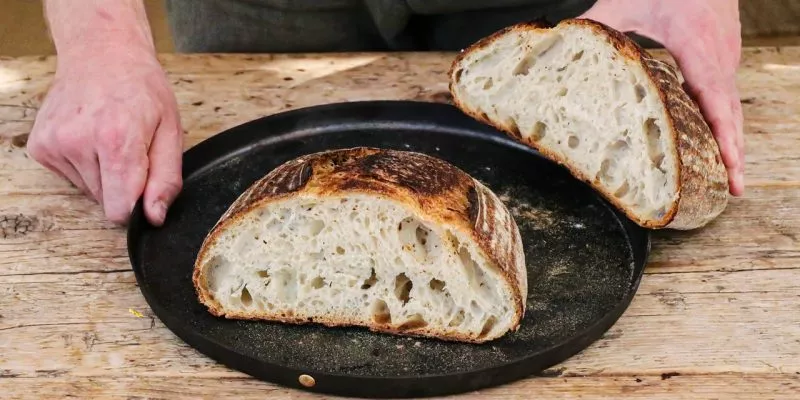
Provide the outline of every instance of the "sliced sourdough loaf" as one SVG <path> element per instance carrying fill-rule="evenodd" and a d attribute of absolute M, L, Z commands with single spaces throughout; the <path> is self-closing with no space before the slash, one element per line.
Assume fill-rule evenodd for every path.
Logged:
<path fill-rule="evenodd" d="M 725 209 L 728 199 L 728 179 L 717 144 L 697 105 L 683 90 L 676 72 L 670 65 L 655 59 L 626 36 L 600 23 L 582 19 L 564 20 L 555 27 L 537 23 L 517 24 L 473 44 L 456 58 L 450 72 L 450 89 L 457 106 L 472 117 L 491 125 L 537 150 L 547 157 L 564 165 L 578 178 L 584 180 L 641 226 L 652 228 L 693 229 L 705 226 Z"/>
<path fill-rule="evenodd" d="M 213 315 L 236 319 L 270 320 L 296 324 L 318 323 L 330 326 L 362 326 L 380 332 L 477 343 L 495 339 L 517 329 L 524 313 L 527 290 L 527 276 L 520 235 L 512 216 L 491 190 L 445 161 L 418 153 L 368 148 L 355 148 L 311 154 L 286 162 L 255 183 L 235 201 L 209 233 L 198 254 L 193 279 L 200 300 Z"/>

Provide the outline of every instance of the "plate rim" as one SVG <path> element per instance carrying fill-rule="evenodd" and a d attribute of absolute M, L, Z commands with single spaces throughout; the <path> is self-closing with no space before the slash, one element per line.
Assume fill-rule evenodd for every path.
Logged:
<path fill-rule="evenodd" d="M 139 289 L 153 313 L 171 333 L 199 353 L 226 367 L 246 374 L 256 379 L 289 388 L 329 395 L 378 398 L 400 398 L 451 395 L 498 386 L 534 376 L 548 368 L 561 363 L 586 349 L 612 327 L 626 311 L 638 291 L 651 251 L 651 230 L 637 225 L 619 210 L 592 189 L 596 197 L 610 209 L 623 233 L 633 259 L 633 267 L 626 294 L 610 309 L 591 324 L 566 340 L 544 348 L 534 356 L 517 357 L 499 365 L 459 372 L 406 376 L 373 376 L 333 373 L 309 370 L 301 371 L 291 366 L 261 360 L 249 354 L 236 351 L 225 344 L 190 329 L 157 300 L 157 296 L 148 289 L 138 252 L 142 229 L 150 226 L 143 211 L 143 196 L 138 199 L 132 211 L 127 231 L 127 253 Z M 430 108 L 426 112 L 461 112 L 450 104 L 412 100 L 365 100 L 322 104 L 282 111 L 256 118 L 218 132 L 182 152 L 184 163 L 182 170 L 183 179 L 202 172 L 203 166 L 187 171 L 186 160 L 201 152 L 213 150 L 217 143 L 228 142 L 240 131 L 281 118 L 289 119 L 322 112 L 333 113 L 342 112 L 346 114 L 366 107 L 411 108 Z M 492 376 L 487 382 L 456 389 L 437 390 L 437 386 L 449 388 L 453 385 L 428 385 L 426 392 L 390 393 L 354 387 L 352 391 L 333 390 L 343 385 L 318 385 L 328 379 L 337 380 L 346 385 L 365 380 L 370 386 L 380 383 L 402 384 L 413 383 L 415 387 L 443 380 L 457 381 L 479 376 Z M 475 127 L 481 129 L 480 135 L 469 129 L 471 136 L 479 136 L 537 154 L 547 162 L 563 168 L 560 164 L 546 158 L 536 151 L 490 127 L 470 118 Z M 570 349 L 559 353 L 557 362 L 545 362 L 543 367 L 526 372 L 506 373 L 509 369 L 518 370 L 538 358 L 553 358 L 560 349 Z M 638 265 L 631 230 L 637 230 L 641 235 L 642 264 Z M 297 379 L 302 373 L 315 378 L 317 385 L 310 387 L 302 386 Z M 226 351 L 256 367 L 244 366 L 242 362 L 232 362 L 224 355 Z M 211 166 L 232 157 L 237 151 L 211 160 Z M 293 132 L 280 132 L 273 135 L 276 140 Z M 589 185 L 569 174 L 574 181 L 583 185 Z M 282 378 L 291 372 L 295 379 Z M 260 144 L 273 142 L 267 139 Z M 413 118 L 412 123 L 421 121 Z M 238 151 L 247 151 L 246 147 Z"/>

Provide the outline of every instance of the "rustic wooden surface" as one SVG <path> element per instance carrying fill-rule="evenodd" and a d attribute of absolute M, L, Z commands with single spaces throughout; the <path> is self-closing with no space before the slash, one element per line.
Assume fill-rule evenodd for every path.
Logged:
<path fill-rule="evenodd" d="M 739 77 L 747 131 L 747 195 L 732 200 L 727 211 L 708 228 L 691 233 L 660 232 L 655 235 L 651 262 L 633 304 L 606 336 L 580 354 L 536 378 L 460 396 L 465 399 L 555 398 L 614 399 L 622 397 L 638 399 L 800 399 L 800 165 L 800 48 L 747 48 Z M 99 207 L 79 194 L 77 190 L 28 158 L 23 146 L 55 65 L 53 58 L 0 58 L 0 398 L 109 398 L 113 397 L 192 398 L 322 398 L 257 381 L 214 363 L 177 339 L 153 316 L 139 292 L 127 258 L 124 230 L 104 221 Z M 445 73 L 452 54 L 413 54 L 409 55 L 241 56 L 192 55 L 162 57 L 179 99 L 188 147 L 229 127 L 281 110 L 331 102 L 373 99 L 412 99 L 438 101 L 446 99 Z M 128 309 L 140 310 L 142 317 L 133 316 Z"/>

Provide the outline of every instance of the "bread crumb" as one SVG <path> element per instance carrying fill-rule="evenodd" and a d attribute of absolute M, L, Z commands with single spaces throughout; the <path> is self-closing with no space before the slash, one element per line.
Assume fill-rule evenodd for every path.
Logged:
<path fill-rule="evenodd" d="M 421 347 L 421 342 L 417 341 L 418 342 L 415 342 L 414 346 L 417 347 Z"/>
<path fill-rule="evenodd" d="M 134 316 L 138 318 L 143 318 L 144 316 L 143 314 L 138 311 L 131 308 L 129 308 L 129 312 Z"/>

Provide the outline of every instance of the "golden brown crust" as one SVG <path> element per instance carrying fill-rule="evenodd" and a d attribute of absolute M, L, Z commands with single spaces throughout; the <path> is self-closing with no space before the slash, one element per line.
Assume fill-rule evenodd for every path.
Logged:
<path fill-rule="evenodd" d="M 230 207 L 207 236 L 198 255 L 193 274 L 193 281 L 200 300 L 213 315 L 244 319 L 268 319 L 291 323 L 319 323 L 330 326 L 358 325 L 353 321 L 309 317 L 292 315 L 272 316 L 226 312 L 207 290 L 207 281 L 202 267 L 208 260 L 206 254 L 216 241 L 222 231 L 266 204 L 302 194 L 320 197 L 332 197 L 355 193 L 369 194 L 398 201 L 434 222 L 448 225 L 470 236 L 493 266 L 514 290 L 515 316 L 515 330 L 524 315 L 527 287 L 524 258 L 519 231 L 513 218 L 498 197 L 483 185 L 458 168 L 442 160 L 419 153 L 362 147 L 324 152 L 303 156 L 283 164 L 249 187 Z M 476 337 L 443 337 L 442 333 L 426 327 L 401 329 L 391 324 L 372 324 L 369 328 L 375 331 L 412 335 L 433 336 L 443 339 L 478 342 L 483 340 Z"/>
<path fill-rule="evenodd" d="M 612 204 L 640 226 L 651 228 L 693 229 L 706 225 L 726 208 L 728 196 L 728 184 L 727 173 L 722 162 L 718 146 L 696 103 L 685 93 L 672 66 L 655 59 L 646 51 L 624 34 L 596 21 L 584 19 L 563 20 L 555 27 L 538 22 L 517 24 L 506 28 L 482 39 L 460 53 L 453 62 L 449 72 L 451 92 L 455 106 L 477 120 L 492 126 L 538 151 L 544 156 L 568 169 L 573 176 L 588 183 Z M 623 205 L 619 199 L 607 190 L 593 177 L 586 176 L 566 160 L 534 141 L 523 139 L 516 126 L 490 120 L 486 114 L 476 112 L 461 100 L 454 89 L 462 71 L 461 62 L 467 55 L 491 45 L 494 41 L 513 31 L 548 30 L 565 25 L 587 26 L 606 38 L 623 56 L 641 65 L 656 88 L 664 106 L 669 126 L 667 130 L 676 145 L 674 149 L 668 149 L 674 153 L 678 200 L 658 219 L 644 219 Z"/>

